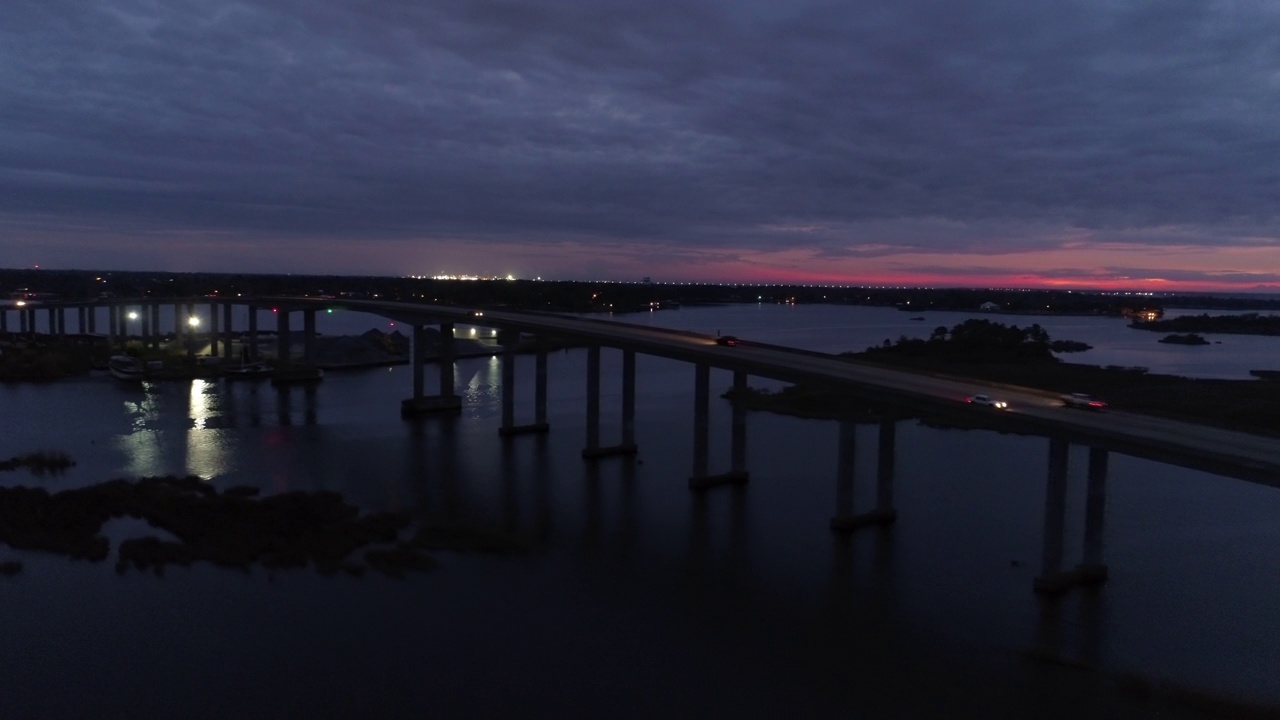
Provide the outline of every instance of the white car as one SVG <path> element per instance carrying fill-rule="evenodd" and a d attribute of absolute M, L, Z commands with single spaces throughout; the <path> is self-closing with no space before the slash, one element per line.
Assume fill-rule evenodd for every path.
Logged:
<path fill-rule="evenodd" d="M 967 398 L 967 402 L 974 405 L 996 408 L 997 409 L 1007 409 L 1007 402 L 998 400 L 984 394 L 976 394 Z"/>

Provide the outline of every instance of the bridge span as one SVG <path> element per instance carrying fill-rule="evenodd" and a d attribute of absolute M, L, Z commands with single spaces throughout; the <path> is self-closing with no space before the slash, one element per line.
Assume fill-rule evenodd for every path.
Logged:
<path fill-rule="evenodd" d="M 314 361 L 315 313 L 338 308 L 382 316 L 412 328 L 412 395 L 401 404 L 405 415 L 458 411 L 462 404 L 454 388 L 453 337 L 455 324 L 496 328 L 502 341 L 502 436 L 546 431 L 547 345 L 536 344 L 534 422 L 515 424 L 515 354 L 521 335 L 585 345 L 587 356 L 586 440 L 582 455 L 591 462 L 608 456 L 635 454 L 635 354 L 641 353 L 689 363 L 694 371 L 692 490 L 703 491 L 718 485 L 746 483 L 746 412 L 735 403 L 732 416 L 730 469 L 726 473 L 710 474 L 708 452 L 710 369 L 717 368 L 732 372 L 734 389 L 746 389 L 748 375 L 824 386 L 857 400 L 879 416 L 875 507 L 859 514 L 853 508 L 855 418 L 841 420 L 833 530 L 846 533 L 868 525 L 888 525 L 894 521 L 895 427 L 901 418 L 921 415 L 966 427 L 980 427 L 1048 438 L 1042 562 L 1035 589 L 1054 594 L 1077 584 L 1105 581 L 1107 568 L 1102 559 L 1108 454 L 1115 452 L 1280 487 L 1280 440 L 1149 416 L 1119 412 L 1093 413 L 1063 408 L 1056 394 L 846 360 L 835 356 L 745 341 L 729 347 L 701 334 L 549 313 L 443 306 L 375 300 L 298 297 L 249 298 L 108 299 L 46 303 L 51 332 L 65 332 L 65 310 L 77 310 L 81 332 L 93 332 L 98 309 L 106 308 L 113 343 L 124 334 L 126 307 L 140 308 L 144 342 L 159 335 L 157 305 L 175 305 L 175 335 L 188 331 L 176 318 L 185 306 L 184 317 L 207 304 L 212 354 L 217 354 L 220 336 L 225 359 L 230 357 L 233 305 L 276 309 L 277 357 L 289 361 L 290 314 L 303 314 L 304 362 Z M 1069 448 L 1072 442 L 1089 448 L 1082 562 L 1064 570 L 1064 535 Z M 600 443 L 600 352 L 603 347 L 622 351 L 622 437 L 616 445 Z M 976 392 L 992 393 L 1010 402 L 1006 411 L 974 407 L 963 400 Z M 427 395 L 424 368 L 433 358 L 439 368 L 439 394 Z M 35 332 L 35 306 L 18 310 L 21 332 Z M 428 355 L 427 327 L 441 328 L 434 358 Z M 257 317 L 249 312 L 250 347 L 256 353 Z M 0 332 L 6 332 L 8 310 L 0 307 Z"/>
<path fill-rule="evenodd" d="M 719 345 L 712 336 L 595 319 L 544 313 L 470 309 L 378 301 L 295 298 L 264 298 L 271 306 L 302 310 L 339 307 L 381 315 L 412 326 L 453 322 L 484 326 L 653 355 L 768 378 L 825 385 L 866 400 L 888 412 L 918 413 L 1015 432 L 1059 437 L 1065 440 L 1280 487 L 1280 440 L 1157 417 L 1113 411 L 1094 413 L 1063 408 L 1057 393 L 925 373 L 848 360 L 831 355 L 745 341 L 734 346 Z M 979 391 L 994 394 L 1010 402 L 1010 408 L 999 413 L 975 408 L 963 401 Z"/>

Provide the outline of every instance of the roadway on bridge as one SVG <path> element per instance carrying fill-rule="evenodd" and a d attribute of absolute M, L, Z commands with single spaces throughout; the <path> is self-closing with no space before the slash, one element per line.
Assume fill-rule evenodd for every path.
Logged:
<path fill-rule="evenodd" d="M 721 346 L 710 336 L 575 316 L 434 306 L 396 302 L 276 298 L 263 301 L 287 303 L 296 307 L 338 306 L 393 317 L 406 322 L 433 323 L 443 320 L 566 338 L 790 381 L 810 380 L 860 391 L 873 390 L 889 401 L 895 399 L 935 410 L 950 418 L 971 418 L 982 424 L 992 413 L 1003 413 L 996 426 L 1015 429 L 1021 420 L 1030 434 L 1062 433 L 1069 438 L 1131 454 L 1218 472 L 1269 485 L 1280 486 L 1280 440 L 1150 416 L 1111 411 L 1097 412 L 1066 408 L 1054 393 L 853 362 L 824 354 L 745 342 L 735 346 Z M 969 405 L 964 400 L 975 393 L 984 393 L 1010 403 L 1004 411 Z"/>

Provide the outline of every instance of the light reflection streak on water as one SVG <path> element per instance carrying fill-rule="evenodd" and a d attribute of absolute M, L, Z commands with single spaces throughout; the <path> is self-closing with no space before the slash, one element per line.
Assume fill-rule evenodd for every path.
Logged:
<path fill-rule="evenodd" d="M 151 424 L 158 420 L 159 414 L 159 407 L 156 399 L 158 386 L 147 381 L 143 386 L 144 397 L 139 401 L 124 401 L 124 409 L 127 415 L 132 416 L 133 420 L 132 424 L 134 431 L 145 430 Z"/>
<path fill-rule="evenodd" d="M 500 400 L 501 357 L 497 355 L 489 357 L 487 362 L 474 364 L 475 372 L 467 384 L 463 396 L 464 405 L 494 403 Z"/>
<path fill-rule="evenodd" d="M 161 455 L 161 432 L 158 428 L 159 420 L 158 384 L 148 382 L 143 384 L 144 397 L 139 401 L 124 401 L 125 414 L 132 416 L 132 428 L 130 434 L 117 437 L 117 444 L 129 460 L 127 473 L 137 476 L 148 476 L 164 474 L 164 461 Z"/>
<path fill-rule="evenodd" d="M 208 419 L 219 415 L 219 397 L 217 384 L 201 379 L 194 379 L 188 397 L 191 426 L 186 432 L 186 466 L 187 472 L 209 478 L 225 473 L 230 465 L 230 454 L 226 445 L 226 430 L 208 427 Z"/>

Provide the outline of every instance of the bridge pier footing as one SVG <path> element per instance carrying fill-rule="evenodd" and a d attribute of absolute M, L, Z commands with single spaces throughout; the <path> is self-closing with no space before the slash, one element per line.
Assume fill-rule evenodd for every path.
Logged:
<path fill-rule="evenodd" d="M 401 402 L 401 415 L 406 418 L 444 414 L 460 414 L 462 407 L 461 397 L 454 393 L 454 346 L 453 337 L 454 327 L 452 323 L 442 323 L 439 347 L 437 352 L 439 367 L 439 395 L 424 396 L 424 367 L 426 360 L 426 334 L 424 326 L 414 326 L 411 353 L 411 372 L 413 379 L 413 396 Z"/>
<path fill-rule="evenodd" d="M 635 456 L 638 452 L 638 447 L 634 440 L 634 413 L 635 372 L 634 353 L 624 350 L 622 383 L 623 389 L 622 416 L 623 439 L 620 443 L 604 447 L 600 443 L 600 346 L 591 344 L 588 348 L 587 367 L 587 414 L 586 445 L 581 452 L 581 458 L 588 460 L 595 460 L 615 456 Z"/>
<path fill-rule="evenodd" d="M 886 416 L 879 423 L 877 469 L 876 508 L 860 513 L 853 512 L 853 501 L 856 459 L 856 422 L 841 419 L 838 451 L 836 513 L 831 519 L 829 525 L 833 532 L 850 533 L 865 527 L 873 526 L 884 527 L 896 522 L 897 513 L 893 506 L 892 484 L 895 472 L 896 434 L 896 420 Z"/>
<path fill-rule="evenodd" d="M 535 393 L 536 397 L 535 422 L 516 426 L 514 419 L 514 412 L 516 380 L 515 375 L 517 333 L 515 338 L 508 338 L 503 347 L 501 377 L 502 405 L 502 424 L 498 431 L 501 438 L 527 434 L 541 434 L 549 431 L 549 424 L 546 420 L 546 387 L 547 379 L 545 350 L 539 347 L 535 380 L 536 386 Z"/>
<path fill-rule="evenodd" d="M 749 474 L 746 468 L 746 410 L 738 403 L 733 403 L 732 410 L 730 469 L 727 473 L 709 474 L 709 414 L 710 368 L 707 364 L 698 363 L 695 372 L 694 444 L 693 472 L 688 482 L 690 490 L 704 491 L 717 486 L 728 485 L 742 486 L 748 482 Z M 747 373 L 735 371 L 733 378 L 735 394 L 739 396 L 746 393 Z"/>
<path fill-rule="evenodd" d="M 549 424 L 545 422 L 540 423 L 536 422 L 522 425 L 503 426 L 499 428 L 499 435 L 505 437 L 529 434 L 540 434 L 549 432 Z"/>
<path fill-rule="evenodd" d="M 1102 561 L 1102 538 L 1105 510 L 1105 489 L 1107 470 L 1107 450 L 1090 447 L 1083 561 L 1071 569 L 1062 569 L 1065 521 L 1066 491 L 1069 443 L 1062 438 L 1050 438 L 1049 463 L 1046 492 L 1042 566 L 1041 574 L 1034 579 L 1033 588 L 1037 593 L 1045 595 L 1059 595 L 1078 585 L 1098 585 L 1108 579 L 1108 568 Z"/>

